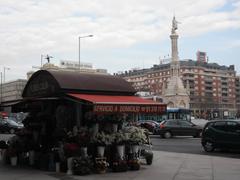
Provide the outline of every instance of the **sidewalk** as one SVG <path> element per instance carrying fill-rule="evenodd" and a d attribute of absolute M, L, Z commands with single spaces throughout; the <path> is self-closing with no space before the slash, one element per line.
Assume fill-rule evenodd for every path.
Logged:
<path fill-rule="evenodd" d="M 121 173 L 117 173 L 95 174 L 84 176 L 67 176 L 64 174 L 58 174 L 50 172 L 41 171 L 29 168 L 25 169 L 23 168 L 6 166 L 0 165 L 0 179 L 3 180 L 58 180 L 56 179 L 65 180 L 130 180 L 196 180 L 240 180 L 240 159 L 234 158 L 228 158 L 213 156 L 190 154 L 175 153 L 159 151 L 154 151 L 154 163 L 150 166 L 143 164 L 140 171 L 130 171 Z"/>

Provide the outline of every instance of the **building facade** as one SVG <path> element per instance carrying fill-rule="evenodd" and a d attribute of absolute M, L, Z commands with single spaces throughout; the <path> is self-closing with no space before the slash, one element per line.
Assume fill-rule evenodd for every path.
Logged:
<path fill-rule="evenodd" d="M 189 60 L 180 60 L 180 76 L 183 81 L 184 87 L 188 89 L 190 98 L 190 108 L 195 116 L 208 119 L 230 117 L 234 117 L 240 109 L 240 77 L 237 77 L 234 65 L 227 66 L 223 66 L 216 63 L 211 63 L 200 61 Z M 162 96 L 165 88 L 164 87 L 170 78 L 170 73 L 171 67 L 170 62 L 166 64 L 155 65 L 149 69 L 145 69 L 129 71 L 125 71 L 125 73 L 115 74 L 115 75 L 123 77 L 128 81 L 132 83 L 133 87 L 138 91 L 149 91 L 153 95 L 158 95 Z"/>
<path fill-rule="evenodd" d="M 22 99 L 22 92 L 27 82 L 27 80 L 25 79 L 18 79 L 16 80 L 7 82 L 0 85 L 0 98 L 1 110 L 9 112 L 11 112 L 11 107 L 8 105 L 15 102 L 21 99 Z"/>

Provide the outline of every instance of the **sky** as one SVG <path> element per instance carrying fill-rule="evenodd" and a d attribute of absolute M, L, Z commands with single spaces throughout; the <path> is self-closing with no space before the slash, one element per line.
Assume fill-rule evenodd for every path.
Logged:
<path fill-rule="evenodd" d="M 63 60 L 78 61 L 78 54 L 79 36 L 93 35 L 93 37 L 81 38 L 81 62 L 85 62 L 92 63 L 95 68 L 101 68 L 106 69 L 111 73 L 128 70 L 135 68 L 148 68 L 155 64 L 159 64 L 159 58 L 167 57 L 171 52 L 171 45 L 169 36 L 171 32 L 171 24 L 174 14 L 178 22 L 179 46 L 179 59 L 196 59 L 196 53 L 198 50 L 206 52 L 210 62 L 214 62 L 219 64 L 228 66 L 234 64 L 237 72 L 240 73 L 240 66 L 239 62 L 240 54 L 240 0 L 135 0 L 24 0 L 0 0 L 0 71 L 5 73 L 5 80 L 9 81 L 22 78 L 26 78 L 26 73 L 32 70 L 37 71 L 33 66 L 40 66 L 41 62 L 41 55 L 48 55 L 52 56 L 51 62 L 57 65 Z M 42 62 L 47 63 L 46 58 Z"/>

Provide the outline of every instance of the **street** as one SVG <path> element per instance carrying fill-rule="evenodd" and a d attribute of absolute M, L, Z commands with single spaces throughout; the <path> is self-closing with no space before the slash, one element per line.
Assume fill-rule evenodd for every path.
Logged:
<path fill-rule="evenodd" d="M 160 137 L 156 135 L 152 135 L 151 138 L 151 139 L 153 146 L 153 150 L 158 151 L 163 151 L 179 153 L 196 154 L 205 155 L 216 156 L 225 157 L 240 158 L 240 152 L 238 151 L 231 151 L 223 152 L 225 151 L 216 150 L 215 152 L 209 153 L 205 152 L 202 148 L 201 143 L 201 139 L 199 138 L 185 137 L 175 137 L 168 139 L 160 138 Z"/>

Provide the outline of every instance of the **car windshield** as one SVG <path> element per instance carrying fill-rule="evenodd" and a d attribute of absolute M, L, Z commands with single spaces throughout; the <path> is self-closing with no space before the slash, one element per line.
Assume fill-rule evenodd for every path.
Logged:
<path fill-rule="evenodd" d="M 13 120 L 9 119 L 5 120 L 11 125 L 16 126 L 18 126 L 18 123 Z"/>

